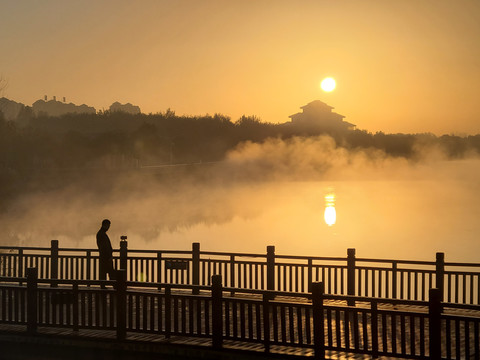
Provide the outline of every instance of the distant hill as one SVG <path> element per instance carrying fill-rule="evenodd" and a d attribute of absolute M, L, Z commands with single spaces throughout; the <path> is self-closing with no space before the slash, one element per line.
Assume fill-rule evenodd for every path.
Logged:
<path fill-rule="evenodd" d="M 45 101 L 43 100 L 38 100 L 32 104 L 33 111 L 36 116 L 44 114 L 50 116 L 59 116 L 70 113 L 74 113 L 81 114 L 81 113 L 94 114 L 96 113 L 96 109 L 94 107 L 90 107 L 84 104 L 78 106 L 72 103 L 66 103 L 54 100 Z"/>

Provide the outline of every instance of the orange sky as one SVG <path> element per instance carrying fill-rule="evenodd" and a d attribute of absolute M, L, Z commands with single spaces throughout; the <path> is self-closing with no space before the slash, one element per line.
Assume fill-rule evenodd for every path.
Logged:
<path fill-rule="evenodd" d="M 2 95 L 29 105 L 44 95 L 62 97 L 77 104 L 85 103 L 98 109 L 107 108 L 113 101 L 130 102 L 140 106 L 143 112 L 158 112 L 171 108 L 178 114 L 206 114 L 223 113 L 235 120 L 243 114 L 257 116 L 268 122 L 284 122 L 303 105 L 315 99 L 325 101 L 350 122 L 368 131 L 454 133 L 459 134 L 480 133 L 480 0 L 353 0 L 349 1 L 295 0 L 164 1 L 156 0 L 124 1 L 0 0 L 0 75 L 9 81 Z M 325 75 L 337 79 L 337 90 L 328 94 L 320 91 L 319 84 Z"/>

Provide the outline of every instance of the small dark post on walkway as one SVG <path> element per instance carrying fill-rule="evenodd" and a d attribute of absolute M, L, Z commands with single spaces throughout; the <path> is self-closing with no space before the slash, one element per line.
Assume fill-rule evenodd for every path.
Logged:
<path fill-rule="evenodd" d="M 126 334 L 126 276 L 127 274 L 125 269 L 121 269 L 116 271 L 116 293 L 117 307 L 116 311 L 117 323 L 117 340 L 125 340 Z"/>
<path fill-rule="evenodd" d="M 266 265 L 267 263 L 267 290 L 275 290 L 275 246 L 267 246 Z"/>
<path fill-rule="evenodd" d="M 315 282 L 311 284 L 312 290 L 312 296 L 313 318 L 314 342 L 314 359 L 325 359 L 324 328 L 324 308 L 323 304 L 324 286 L 323 282 Z"/>
<path fill-rule="evenodd" d="M 38 268 L 27 268 L 27 330 L 28 334 L 34 334 L 37 329 L 37 298 L 38 296 L 37 291 L 38 283 L 37 285 L 38 277 Z"/>
<path fill-rule="evenodd" d="M 353 296 L 357 295 L 355 293 L 355 277 L 356 259 L 355 255 L 356 251 L 354 248 L 350 248 L 348 249 L 347 250 L 347 295 Z M 347 302 L 349 306 L 355 306 L 355 300 L 348 300 Z"/>
<path fill-rule="evenodd" d="M 213 347 L 217 349 L 222 348 L 223 330 L 223 321 L 222 298 L 223 293 L 222 284 L 222 279 L 221 275 L 213 275 L 211 279 L 212 285 L 212 339 Z"/>
<path fill-rule="evenodd" d="M 437 252 L 436 255 L 436 281 L 435 286 L 440 292 L 440 301 L 443 301 L 444 297 L 444 284 L 445 262 L 445 254 L 442 252 Z"/>
<path fill-rule="evenodd" d="M 192 243 L 192 284 L 198 286 L 200 283 L 200 243 Z M 195 288 L 194 288 L 192 292 L 194 295 L 199 294 L 199 289 Z"/>
<path fill-rule="evenodd" d="M 57 240 L 51 240 L 51 253 L 50 257 L 51 261 L 50 266 L 50 279 L 55 280 L 59 279 L 58 278 L 58 263 L 59 245 L 59 241 Z M 58 282 L 52 282 L 50 287 L 54 287 L 58 286 Z"/>
<path fill-rule="evenodd" d="M 128 249 L 128 243 L 126 239 L 125 240 L 123 236 L 121 237 L 120 246 L 120 269 L 125 270 L 127 270 Z"/>
<path fill-rule="evenodd" d="M 441 313 L 442 309 L 441 300 L 441 294 L 439 289 L 433 288 L 429 290 L 429 326 L 430 360 L 441 360 Z"/>

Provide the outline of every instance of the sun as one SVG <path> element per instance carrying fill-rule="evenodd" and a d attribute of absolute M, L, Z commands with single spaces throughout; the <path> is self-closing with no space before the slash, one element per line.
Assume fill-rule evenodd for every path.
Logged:
<path fill-rule="evenodd" d="M 328 77 L 324 79 L 323 79 L 321 83 L 321 87 L 323 91 L 328 92 L 330 92 L 334 90 L 336 86 L 336 81 L 332 77 Z"/>

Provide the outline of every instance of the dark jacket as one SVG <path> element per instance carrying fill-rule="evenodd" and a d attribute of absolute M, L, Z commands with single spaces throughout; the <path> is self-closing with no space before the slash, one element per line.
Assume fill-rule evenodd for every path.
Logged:
<path fill-rule="evenodd" d="M 96 238 L 99 251 L 100 258 L 107 259 L 113 258 L 112 257 L 113 251 L 110 240 L 108 236 L 103 228 L 101 228 L 97 233 Z"/>

